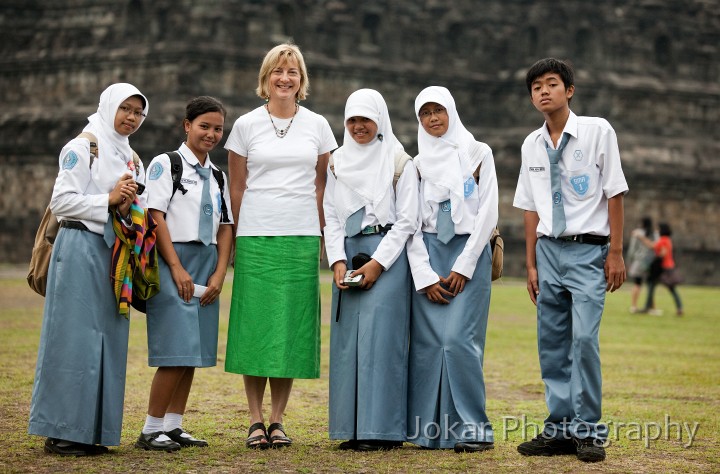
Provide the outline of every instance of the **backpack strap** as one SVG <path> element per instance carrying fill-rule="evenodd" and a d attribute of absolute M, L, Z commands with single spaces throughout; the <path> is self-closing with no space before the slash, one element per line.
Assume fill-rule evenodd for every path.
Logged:
<path fill-rule="evenodd" d="M 218 169 L 211 165 L 212 173 L 215 179 L 219 186 L 220 191 L 221 203 L 221 223 L 230 223 L 228 212 L 224 195 L 224 177 L 222 172 Z"/>
<path fill-rule="evenodd" d="M 171 195 L 171 199 L 179 189 L 183 195 L 187 193 L 187 189 L 183 186 L 181 182 L 183 170 L 182 162 L 182 158 L 180 154 L 176 151 L 173 151 L 165 153 L 169 156 L 171 165 L 171 174 L 173 185 L 173 190 Z"/>
<path fill-rule="evenodd" d="M 97 143 L 97 139 L 93 133 L 87 132 L 81 132 L 76 138 L 86 138 L 89 142 L 91 156 L 90 154 L 90 161 L 89 166 L 91 169 L 95 159 L 99 158 L 99 152 Z"/>

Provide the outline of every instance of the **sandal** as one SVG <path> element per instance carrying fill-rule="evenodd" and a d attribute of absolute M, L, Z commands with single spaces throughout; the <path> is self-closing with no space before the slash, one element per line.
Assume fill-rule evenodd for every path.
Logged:
<path fill-rule="evenodd" d="M 275 449 L 289 446 L 292 444 L 292 440 L 286 435 L 283 425 L 280 423 L 273 423 L 269 425 L 268 432 L 270 435 L 274 431 L 282 431 L 283 435 L 270 436 L 269 440 L 270 442 L 270 446 Z"/>
<path fill-rule="evenodd" d="M 263 422 L 258 422 L 251 425 L 249 429 L 248 437 L 245 442 L 246 447 L 250 449 L 266 449 L 269 447 L 267 430 Z M 253 436 L 251 436 L 254 431 L 262 430 L 264 434 Z"/>

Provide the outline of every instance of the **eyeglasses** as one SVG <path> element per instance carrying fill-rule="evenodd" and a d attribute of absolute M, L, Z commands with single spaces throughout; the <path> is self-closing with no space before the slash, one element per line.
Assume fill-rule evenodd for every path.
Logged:
<path fill-rule="evenodd" d="M 446 110 L 443 106 L 439 106 L 432 109 L 429 108 L 420 110 L 419 115 L 420 119 L 425 119 L 430 118 L 433 114 L 437 116 L 441 115 L 446 114 Z"/>
<path fill-rule="evenodd" d="M 146 114 L 140 109 L 134 110 L 131 108 L 125 105 L 120 105 L 117 109 L 128 115 L 133 114 L 136 118 L 145 117 L 146 117 Z"/>

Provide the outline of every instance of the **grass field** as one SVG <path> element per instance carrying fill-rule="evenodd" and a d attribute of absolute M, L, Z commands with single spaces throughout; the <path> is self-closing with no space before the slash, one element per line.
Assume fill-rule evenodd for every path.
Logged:
<path fill-rule="evenodd" d="M 546 414 L 536 350 L 534 308 L 528 299 L 524 281 L 505 279 L 494 283 L 485 360 L 488 415 L 495 428 L 496 449 L 480 454 L 456 454 L 451 451 L 422 450 L 407 444 L 402 449 L 381 453 L 339 452 L 327 436 L 329 277 L 323 274 L 323 317 L 322 374 L 320 379 L 296 381 L 284 423 L 295 444 L 287 450 L 252 451 L 244 448 L 248 419 L 241 376 L 223 373 L 230 290 L 229 278 L 222 296 L 218 367 L 198 370 L 184 423 L 186 429 L 210 442 L 210 448 L 185 450 L 178 453 L 152 453 L 132 448 L 144 421 L 149 387 L 155 369 L 148 368 L 144 315 L 132 315 L 122 442 L 107 455 L 93 458 L 63 458 L 43 454 L 43 438 L 27 435 L 27 423 L 44 299 L 32 292 L 17 272 L 0 271 L 0 367 L 0 437 L 2 444 L 0 472 L 417 472 L 448 471 L 533 472 L 720 472 L 720 291 L 716 288 L 680 287 L 686 307 L 686 317 L 675 317 L 668 291 L 658 288 L 658 307 L 665 309 L 664 317 L 629 315 L 629 287 L 608 296 L 600 335 L 604 385 L 603 420 L 611 426 L 607 461 L 587 466 L 573 457 L 527 458 L 516 453 L 516 444 L 531 436 Z"/>

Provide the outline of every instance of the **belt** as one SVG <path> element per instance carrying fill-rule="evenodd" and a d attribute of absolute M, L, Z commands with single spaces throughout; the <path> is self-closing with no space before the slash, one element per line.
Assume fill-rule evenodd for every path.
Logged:
<path fill-rule="evenodd" d="M 391 229 L 393 224 L 389 224 L 385 226 L 377 225 L 371 226 L 367 226 L 361 230 L 361 235 L 372 235 L 380 233 L 387 233 Z"/>
<path fill-rule="evenodd" d="M 69 220 L 64 220 L 60 223 L 60 227 L 65 228 L 75 229 L 83 231 L 88 231 L 88 229 L 82 222 Z"/>
<path fill-rule="evenodd" d="M 590 234 L 579 234 L 577 235 L 573 235 L 557 237 L 556 240 L 567 241 L 572 241 L 580 243 L 590 244 L 595 245 L 606 245 L 609 241 L 609 237 Z"/>

